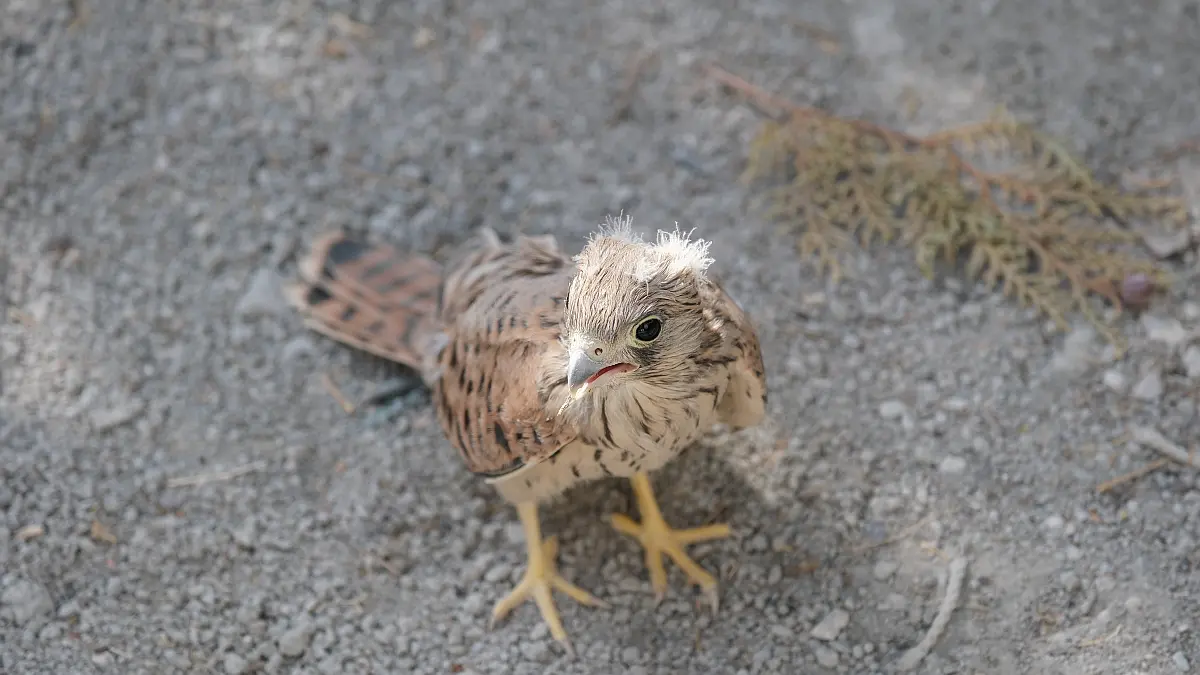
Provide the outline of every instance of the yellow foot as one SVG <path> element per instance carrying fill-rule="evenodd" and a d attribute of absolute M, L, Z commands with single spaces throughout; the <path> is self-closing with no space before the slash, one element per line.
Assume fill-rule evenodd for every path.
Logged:
<path fill-rule="evenodd" d="M 494 606 L 489 624 L 489 630 L 514 609 L 532 596 L 553 638 L 561 644 L 569 656 L 574 658 L 575 654 L 562 623 L 552 597 L 552 591 L 559 591 L 584 605 L 607 608 L 608 604 L 559 576 L 556 569 L 557 540 L 553 536 L 539 543 L 540 532 L 535 505 L 522 504 L 518 507 L 525 527 L 529 552 L 528 567 L 521 582 Z"/>
<path fill-rule="evenodd" d="M 716 524 L 698 528 L 679 530 L 672 529 L 664 520 L 654 497 L 648 477 L 644 474 L 635 474 L 631 480 L 643 520 L 640 525 L 622 514 L 612 514 L 611 519 L 613 527 L 619 531 L 638 540 L 645 550 L 645 561 L 657 604 L 664 599 L 667 588 L 667 577 L 662 557 L 664 553 L 675 562 L 692 582 L 699 586 L 708 598 L 715 616 L 719 606 L 718 585 L 716 579 L 686 554 L 684 547 L 690 544 L 730 537 L 731 531 L 727 524 Z"/>

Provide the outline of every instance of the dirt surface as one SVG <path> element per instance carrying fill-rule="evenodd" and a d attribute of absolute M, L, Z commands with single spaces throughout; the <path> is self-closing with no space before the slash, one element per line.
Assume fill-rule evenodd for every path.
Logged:
<path fill-rule="evenodd" d="M 1119 175 L 1200 134 L 1200 26 L 1195 3 L 848 1 L 381 2 L 8 0 L 0 16 L 0 240 L 9 317 L 0 327 L 0 671 L 7 673 L 886 673 L 928 631 L 941 603 L 952 558 L 968 559 L 960 604 L 918 673 L 1174 673 L 1200 669 L 1200 473 L 1172 464 L 1099 495 L 1096 485 L 1159 458 L 1124 435 L 1130 424 L 1148 425 L 1184 447 L 1200 445 L 1200 342 L 1200 281 L 1194 252 L 1176 263 L 1181 282 L 1147 317 L 1122 324 L 1132 347 L 1119 361 L 1087 329 L 1053 335 L 1040 318 L 967 284 L 922 280 L 904 250 L 854 256 L 843 285 L 829 287 L 771 225 L 752 214 L 736 181 L 755 114 L 697 72 L 709 59 L 794 100 L 918 131 L 980 119 L 998 104 L 1062 137 L 1104 173 Z M 723 580 L 721 613 L 711 618 L 673 567 L 669 598 L 655 609 L 638 547 L 605 524 L 608 512 L 634 510 L 626 482 L 591 484 L 542 509 L 545 533 L 559 535 L 564 574 L 614 605 L 605 612 L 558 601 L 580 660 L 565 661 L 530 604 L 488 633 L 487 612 L 521 574 L 525 552 L 515 513 L 461 467 L 420 390 L 347 416 L 322 378 L 356 402 L 399 372 L 307 332 L 278 296 L 302 242 L 328 227 L 347 225 L 438 256 L 485 224 L 503 233 L 554 231 L 572 249 L 607 215 L 623 210 L 646 232 L 678 223 L 714 240 L 715 268 L 759 323 L 772 393 L 767 424 L 751 431 L 714 435 L 655 477 L 665 514 L 680 527 L 728 519 L 738 536 L 694 551 Z M 1186 156 L 1166 164 L 1200 209 L 1200 163 Z"/>

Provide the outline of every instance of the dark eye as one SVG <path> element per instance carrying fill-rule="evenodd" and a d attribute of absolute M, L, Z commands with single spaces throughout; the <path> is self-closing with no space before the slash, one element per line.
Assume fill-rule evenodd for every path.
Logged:
<path fill-rule="evenodd" d="M 640 322 L 636 327 L 634 332 L 634 336 L 637 341 L 646 343 L 654 341 L 659 335 L 661 331 L 662 323 L 660 319 L 656 317 L 649 317 Z"/>

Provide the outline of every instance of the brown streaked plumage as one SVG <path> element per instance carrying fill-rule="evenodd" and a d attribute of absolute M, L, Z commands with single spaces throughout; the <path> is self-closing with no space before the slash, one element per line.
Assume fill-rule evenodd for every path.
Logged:
<path fill-rule="evenodd" d="M 669 461 L 718 422 L 741 428 L 757 424 L 765 414 L 766 384 L 758 339 L 748 318 L 709 273 L 708 242 L 690 240 L 685 234 L 660 232 L 658 241 L 644 242 L 630 232 L 628 220 L 609 222 L 573 260 L 560 252 L 552 236 L 522 237 L 505 244 L 488 229 L 443 269 L 429 259 L 355 241 L 340 232 L 320 237 L 300 267 L 303 283 L 289 289 L 288 297 L 310 327 L 338 340 L 417 369 L 431 389 L 441 427 L 469 470 L 483 477 L 518 508 L 528 539 L 529 566 L 522 584 L 494 608 L 493 622 L 532 595 L 556 639 L 571 649 L 549 593 L 555 588 L 586 604 L 604 604 L 558 576 L 554 569 L 555 540 L 542 541 L 536 507 L 580 482 L 613 475 L 631 479 L 643 518 L 641 525 L 620 514 L 612 517 L 615 528 L 642 541 L 655 594 L 661 599 L 667 587 L 661 556 L 666 553 L 707 593 L 716 609 L 716 581 L 682 552 L 684 545 L 729 534 L 724 524 L 691 530 L 671 530 L 659 513 L 647 475 Z"/>

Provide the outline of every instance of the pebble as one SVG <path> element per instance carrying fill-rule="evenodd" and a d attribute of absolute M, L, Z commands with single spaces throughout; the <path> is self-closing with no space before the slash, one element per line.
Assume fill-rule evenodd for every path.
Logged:
<path fill-rule="evenodd" d="M 281 655 L 292 658 L 298 657 L 304 653 L 307 648 L 312 635 L 312 627 L 306 622 L 294 626 L 282 635 L 280 637 L 278 641 L 278 648 Z"/>
<path fill-rule="evenodd" d="M 849 613 L 841 609 L 836 609 L 831 612 L 819 623 L 811 630 L 810 635 L 814 638 L 824 641 L 831 641 L 837 638 L 838 634 L 848 625 L 850 618 Z"/>
<path fill-rule="evenodd" d="M 878 561 L 873 568 L 873 575 L 876 580 L 885 581 L 889 579 L 898 569 L 898 564 L 888 561 Z"/>
<path fill-rule="evenodd" d="M 888 420 L 898 419 L 904 415 L 906 411 L 906 406 L 901 401 L 895 400 L 889 400 L 881 404 L 879 410 L 880 416 Z"/>
<path fill-rule="evenodd" d="M 315 346 L 312 340 L 305 336 L 298 336 L 288 341 L 280 350 L 280 358 L 284 361 L 290 361 L 299 360 L 312 355 L 315 351 Z"/>
<path fill-rule="evenodd" d="M 1186 250 L 1191 244 L 1191 236 L 1188 230 L 1182 228 L 1176 231 L 1167 233 L 1148 233 L 1143 235 L 1143 240 L 1149 250 L 1159 259 L 1168 259 Z"/>
<path fill-rule="evenodd" d="M 1103 376 L 1103 382 L 1106 387 L 1118 393 L 1124 393 L 1128 385 L 1126 377 L 1116 369 L 1108 369 Z"/>
<path fill-rule="evenodd" d="M 26 580 L 20 580 L 6 588 L 0 598 L 0 605 L 16 626 L 23 626 L 38 618 L 48 614 L 53 610 L 53 601 L 47 589 L 42 585 Z"/>
<path fill-rule="evenodd" d="M 1058 514 L 1050 516 L 1043 521 L 1043 525 L 1046 529 L 1055 530 L 1062 529 L 1065 523 L 1064 518 Z"/>
<path fill-rule="evenodd" d="M 1180 672 L 1187 673 L 1190 669 L 1190 664 L 1185 654 L 1181 651 L 1177 651 L 1172 656 L 1172 661 L 1176 669 Z"/>
<path fill-rule="evenodd" d="M 1200 346 L 1194 345 L 1187 348 L 1184 353 L 1182 358 L 1184 369 L 1188 377 L 1195 379 L 1200 378 Z"/>
<path fill-rule="evenodd" d="M 265 268 L 259 270 L 251 277 L 244 295 L 240 298 L 235 307 L 235 314 L 243 318 L 249 318 L 260 316 L 282 314 L 286 308 L 282 293 L 282 284 L 278 276 L 274 271 Z"/>
<path fill-rule="evenodd" d="M 939 472 L 946 474 L 961 474 L 967 469 L 967 462 L 964 458 L 956 456 L 948 456 L 942 460 L 939 466 Z"/>
<path fill-rule="evenodd" d="M 820 646 L 814 647 L 814 653 L 819 664 L 826 668 L 836 668 L 839 663 L 839 658 L 838 653 L 828 647 Z"/>
<path fill-rule="evenodd" d="M 96 432 L 105 432 L 130 422 L 140 415 L 145 409 L 145 402 L 139 399 L 135 399 L 114 407 L 90 412 L 89 417 L 92 429 Z"/>
<path fill-rule="evenodd" d="M 1130 392 L 1131 396 L 1142 401 L 1151 402 L 1157 401 L 1161 397 L 1164 392 L 1164 386 L 1161 375 L 1157 370 L 1153 370 L 1142 377 Z"/>
<path fill-rule="evenodd" d="M 1147 314 L 1143 316 L 1141 321 L 1143 328 L 1146 332 L 1148 339 L 1175 347 L 1185 343 L 1189 337 L 1189 333 L 1178 319 L 1170 317 L 1161 317 Z"/>
<path fill-rule="evenodd" d="M 241 675 L 247 671 L 248 663 L 244 658 L 237 654 L 233 653 L 227 653 L 223 661 L 224 670 L 227 675 Z"/>

